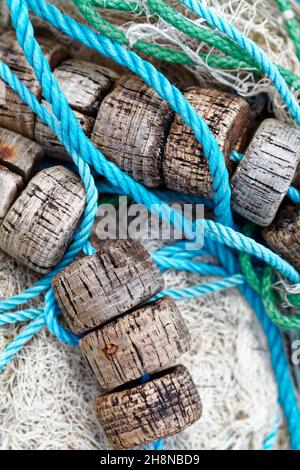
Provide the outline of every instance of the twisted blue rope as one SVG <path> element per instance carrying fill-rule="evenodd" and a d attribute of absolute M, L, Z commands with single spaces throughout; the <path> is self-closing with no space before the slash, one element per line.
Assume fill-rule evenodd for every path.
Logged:
<path fill-rule="evenodd" d="M 230 189 L 228 171 L 226 167 L 224 157 L 215 138 L 205 122 L 183 96 L 181 92 L 168 81 L 162 74 L 157 71 L 153 65 L 118 44 L 99 34 L 95 34 L 91 29 L 80 24 L 68 16 L 63 14 L 55 7 L 43 1 L 37 0 L 31 1 L 27 0 L 27 3 L 34 12 L 48 21 L 54 26 L 75 37 L 88 46 L 93 47 L 101 53 L 112 58 L 122 65 L 139 74 L 148 85 L 152 86 L 163 99 L 167 100 L 170 105 L 192 129 L 197 139 L 202 145 L 204 154 L 208 161 L 211 174 L 214 180 L 213 184 L 216 219 L 232 226 L 232 218 L 230 208 Z M 76 144 L 80 145 L 80 139 L 84 137 L 93 162 L 94 148 L 81 129 L 75 117 L 59 87 L 39 46 L 35 40 L 33 30 L 28 17 L 28 9 L 25 5 L 23 0 L 6 0 L 11 12 L 12 22 L 16 30 L 17 37 L 28 61 L 33 67 L 37 77 L 42 86 L 44 96 L 51 105 L 54 113 L 62 125 L 67 134 L 72 134 Z"/>
<path fill-rule="evenodd" d="M 88 163 L 94 165 L 96 170 L 101 174 L 107 177 L 114 187 L 119 187 L 122 193 L 130 196 L 137 202 L 142 204 L 163 220 L 171 222 L 177 229 L 183 229 L 186 234 L 187 238 L 192 239 L 195 233 L 195 228 L 193 224 L 180 213 L 168 205 L 164 203 L 156 196 L 154 191 L 149 191 L 120 170 L 117 166 L 106 160 L 99 150 L 97 150 L 83 132 L 84 142 L 79 147 L 82 152 L 84 160 Z M 207 237 L 219 243 L 254 256 L 272 266 L 279 271 L 292 282 L 296 283 L 300 282 L 300 275 L 292 266 L 269 249 L 250 238 L 245 236 L 231 228 L 210 220 L 203 219 L 197 223 L 200 229 L 200 224 Z M 0 61 L 0 75 L 18 94 L 33 110 L 40 118 L 44 122 L 55 132 L 60 141 L 64 143 L 71 156 L 80 154 L 74 148 L 75 142 L 71 137 L 61 131 L 60 125 L 44 106 L 40 104 L 37 100 L 4 63 Z M 93 153 L 92 162 L 87 153 L 87 145 Z M 89 237 L 87 228 L 85 234 L 85 240 Z M 76 127 L 82 131 L 77 121 Z M 95 159 L 94 154 L 100 157 Z M 98 166 L 101 159 L 101 167 Z M 58 270 L 63 268 L 59 265 Z"/>
<path fill-rule="evenodd" d="M 290 91 L 286 82 L 276 66 L 272 62 L 264 51 L 255 43 L 238 30 L 235 26 L 219 16 L 211 9 L 203 6 L 201 2 L 197 0 L 178 0 L 202 19 L 203 17 L 211 27 L 215 28 L 220 32 L 224 34 L 248 52 L 258 65 L 268 75 L 293 118 L 299 126 L 300 124 L 300 106 L 294 95 Z"/>
<path fill-rule="evenodd" d="M 150 193 L 142 188 L 111 165 L 106 162 L 102 154 L 94 149 L 79 127 L 61 93 L 57 84 L 51 80 L 52 75 L 50 70 L 41 58 L 41 52 L 34 41 L 32 29 L 21 26 L 17 32 L 19 41 L 28 53 L 28 60 L 32 59 L 32 64 L 37 71 L 37 77 L 40 77 L 45 96 L 52 105 L 53 111 L 57 118 L 57 122 L 50 119 L 59 134 L 61 125 L 63 141 L 68 149 L 68 140 L 70 152 L 76 156 L 80 155 L 88 163 L 92 163 L 98 173 L 105 175 L 112 184 L 122 188 L 126 194 L 131 194 L 139 202 L 143 202 L 143 196 L 149 197 Z M 193 128 L 192 124 L 199 125 L 199 119 L 191 107 L 187 106 L 180 96 L 164 77 L 157 73 L 153 67 L 139 59 L 132 53 L 120 47 L 102 37 L 91 32 L 87 27 L 83 32 L 81 25 L 76 31 L 76 23 L 43 1 L 27 0 L 32 9 L 42 9 L 45 16 L 50 16 L 50 22 L 61 29 L 68 27 L 69 20 L 71 20 L 69 35 L 75 33 L 82 42 L 89 42 L 93 33 L 96 38 L 96 49 L 101 51 L 101 45 L 104 44 L 105 55 L 113 57 L 119 62 L 140 74 L 149 85 L 160 90 L 162 98 L 167 99 L 175 110 L 183 106 L 185 121 Z M 238 270 L 234 256 L 230 251 L 212 240 L 222 243 L 222 237 L 226 234 L 225 244 L 249 251 L 264 260 L 276 266 L 292 280 L 299 279 L 299 274 L 286 263 L 281 264 L 281 259 L 249 239 L 240 235 L 236 238 L 235 231 L 227 227 L 222 227 L 218 224 L 206 226 L 207 221 L 203 221 L 206 229 L 206 248 L 209 247 L 211 253 L 219 257 L 223 265 L 233 276 Z M 289 374 L 286 374 L 286 369 L 282 355 L 282 351 L 280 335 L 276 336 L 273 331 L 263 310 L 257 313 L 262 322 L 270 344 L 272 360 L 279 388 L 279 393 L 289 425 L 292 445 L 299 448 L 299 436 L 295 431 L 295 418 L 299 418 L 299 409 L 295 406 L 293 391 Z M 227 169 L 226 174 L 221 176 L 223 186 L 215 184 L 215 204 L 216 214 L 219 219 L 230 226 L 232 222 L 228 200 L 225 215 L 221 214 L 222 205 L 230 194 Z M 13 23 L 17 30 L 19 20 L 22 25 L 26 22 L 30 25 L 25 3 L 21 1 L 7 1 L 11 9 Z M 214 178 L 218 180 L 218 164 L 223 171 L 224 159 L 210 141 L 206 143 L 206 156 L 211 159 L 210 166 Z M 179 226 L 184 222 L 182 218 L 165 206 L 163 216 Z M 23 341 L 28 340 L 33 331 L 41 327 L 43 318 L 38 317 L 26 331 Z M 55 308 L 51 292 L 47 293 L 47 301 L 49 309 L 47 317 L 55 318 Z M 255 296 L 244 287 L 246 296 L 255 304 Z M 207 138 L 200 133 L 207 130 L 202 124 L 201 132 L 195 133 L 198 138 Z M 217 155 L 212 155 L 208 152 L 213 148 Z M 275 354 L 280 360 L 277 364 L 274 360 Z M 20 85 L 11 77 L 13 85 Z M 153 196 L 151 201 L 158 201 Z M 21 348 L 22 339 L 18 341 Z M 4 76 L 7 71 L 4 66 Z M 33 98 L 27 95 L 29 101 Z"/>
<path fill-rule="evenodd" d="M 280 412 L 279 407 L 276 412 L 276 413 L 270 434 L 266 437 L 263 443 L 263 449 L 261 450 L 272 450 L 276 442 L 278 436 L 278 432 L 280 424 Z"/>
<path fill-rule="evenodd" d="M 19 311 L 14 312 L 10 312 L 5 314 L 0 315 L 0 326 L 24 322 L 35 319 L 42 314 L 43 310 L 42 308 L 36 308 L 34 309 L 27 309 Z"/>
<path fill-rule="evenodd" d="M 206 284 L 202 284 L 188 287 L 178 288 L 170 288 L 162 291 L 156 295 L 153 299 L 158 299 L 165 296 L 171 297 L 175 300 L 189 299 L 210 294 L 221 291 L 226 289 L 235 287 L 245 283 L 244 277 L 240 273 L 232 276 L 221 279 L 211 283 Z"/>

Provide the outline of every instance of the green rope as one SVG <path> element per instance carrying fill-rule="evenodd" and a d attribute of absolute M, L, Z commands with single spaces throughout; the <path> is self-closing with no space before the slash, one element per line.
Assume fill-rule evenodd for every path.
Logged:
<path fill-rule="evenodd" d="M 219 69 L 230 70 L 234 70 L 243 69 L 250 70 L 256 75 L 260 76 L 262 72 L 259 66 L 254 64 L 252 58 L 248 58 L 247 53 L 229 39 L 194 23 L 183 15 L 177 12 L 162 0 L 148 0 L 147 4 L 150 12 L 151 13 L 161 17 L 167 22 L 183 32 L 224 52 L 230 55 L 224 56 L 199 54 L 202 60 L 206 62 L 208 66 Z M 110 9 L 121 11 L 134 12 L 141 13 L 141 10 L 136 2 L 124 0 L 72 0 L 85 18 L 87 22 L 102 34 L 122 44 L 127 44 L 126 36 L 120 29 L 103 19 L 99 13 L 95 8 Z M 152 44 L 146 41 L 139 40 L 133 45 L 134 49 L 144 54 L 155 58 L 162 61 L 175 63 L 185 65 L 194 65 L 194 61 L 183 52 L 178 51 L 160 45 Z M 278 65 L 279 70 L 288 84 L 296 90 L 300 92 L 300 80 L 298 76 Z"/>
<path fill-rule="evenodd" d="M 245 56 L 248 60 L 248 68 L 255 68 L 255 63 L 251 56 L 232 41 L 226 37 L 216 33 L 210 30 L 195 24 L 189 19 L 175 10 L 162 0 L 147 0 L 147 7 L 150 13 L 162 18 L 163 19 L 174 27 L 190 36 L 214 47 L 240 61 L 245 62 Z M 126 0 L 92 0 L 88 2 L 84 0 L 73 0 L 80 9 L 79 4 L 91 3 L 94 7 L 98 7 L 104 9 L 110 9 L 142 13 L 137 3 L 133 1 L 128 3 Z"/>
<path fill-rule="evenodd" d="M 248 254 L 243 253 L 239 255 L 239 260 L 242 272 L 248 284 L 260 295 L 267 314 L 274 323 L 281 328 L 288 329 L 300 329 L 300 316 L 286 316 L 278 309 L 277 304 L 279 299 L 273 288 L 273 284 L 276 276 L 275 271 L 270 266 L 266 266 L 263 271 L 263 274 L 261 280 L 255 270 L 250 257 Z M 244 234 L 248 236 L 252 236 L 254 232 L 255 228 L 254 224 L 248 223 L 244 229 Z"/>
<path fill-rule="evenodd" d="M 293 42 L 295 47 L 297 57 L 300 61 L 300 26 L 295 16 L 291 5 L 289 0 L 276 0 L 279 8 L 283 15 L 284 20 L 289 36 Z"/>
<path fill-rule="evenodd" d="M 85 18 L 87 22 L 102 34 L 115 41 L 123 45 L 128 43 L 125 34 L 121 30 L 104 19 L 98 12 L 94 10 L 93 6 L 100 6 L 114 9 L 119 10 L 119 5 L 113 5 L 113 1 L 106 2 L 105 0 L 72 0 Z M 190 57 L 183 52 L 162 46 L 150 43 L 143 40 L 139 40 L 133 45 L 135 50 L 144 54 L 165 62 L 169 62 L 184 65 L 194 65 L 195 63 Z M 222 56 L 214 55 L 198 54 L 210 67 L 224 69 L 229 69 L 227 58 Z M 237 60 L 233 58 L 229 67 L 233 69 L 245 68 L 249 67 L 243 60 Z M 138 11 L 134 6 L 129 7 L 128 3 L 124 3 L 123 11 Z M 259 73 L 254 68 L 254 72 Z"/>
<path fill-rule="evenodd" d="M 296 308 L 300 308 L 300 294 L 288 294 L 286 297 L 289 302 L 292 306 Z"/>
<path fill-rule="evenodd" d="M 228 56 L 210 56 L 201 55 L 210 66 L 220 68 L 253 68 L 252 58 L 251 64 L 244 61 L 248 59 L 244 51 L 240 51 L 238 46 L 226 38 L 195 24 L 169 6 L 162 0 L 148 0 L 148 6 L 150 13 L 158 15 L 177 29 L 214 47 L 225 53 L 230 52 Z M 275 304 L 278 300 L 273 289 L 273 282 L 276 274 L 271 267 L 265 267 L 262 278 L 258 277 L 249 255 L 241 253 L 239 258 L 242 272 L 250 286 L 262 296 L 262 301 L 271 320 L 279 326 L 288 329 L 300 329 L 300 317 L 289 317 L 282 314 Z M 102 34 L 119 43 L 127 44 L 126 36 L 121 30 L 107 21 L 94 9 L 95 7 L 141 13 L 141 10 L 136 2 L 124 0 L 72 0 L 88 22 L 92 26 Z M 134 44 L 134 49 L 144 54 L 149 55 L 163 61 L 185 64 L 193 64 L 192 60 L 184 53 L 145 41 L 139 40 Z M 296 89 L 300 91 L 300 79 L 294 74 L 279 66 L 282 74 L 286 81 Z M 295 305 L 300 306 L 300 296 L 290 294 L 288 298 L 293 301 Z M 250 224 L 245 227 L 248 237 L 254 232 L 254 226 Z M 263 73 L 257 68 L 253 70 L 257 74 Z"/>

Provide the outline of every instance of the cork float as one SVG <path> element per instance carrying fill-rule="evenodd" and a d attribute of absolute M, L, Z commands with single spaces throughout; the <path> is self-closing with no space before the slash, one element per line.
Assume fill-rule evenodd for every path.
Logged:
<path fill-rule="evenodd" d="M 161 274 L 149 255 L 138 241 L 130 240 L 115 240 L 110 242 L 95 254 L 76 261 L 55 276 L 52 283 L 56 299 L 71 330 L 76 333 L 81 332 L 80 349 L 96 377 L 102 394 L 94 402 L 95 411 L 110 444 L 117 449 L 127 449 L 175 434 L 196 422 L 202 414 L 202 404 L 196 387 L 187 369 L 182 366 L 174 366 L 175 361 L 191 347 L 190 335 L 183 319 L 174 301 L 168 298 L 162 298 L 155 301 L 149 301 L 165 287 Z"/>
<path fill-rule="evenodd" d="M 139 182 L 151 188 L 163 186 L 173 190 L 212 198 L 214 193 L 208 163 L 199 144 L 192 132 L 184 122 L 154 90 L 137 77 L 131 74 L 120 77 L 108 68 L 75 59 L 68 59 L 66 50 L 61 46 L 41 37 L 41 45 L 59 84 L 84 131 L 107 158 Z M 297 179 L 297 171 L 299 160 L 299 132 L 296 128 L 272 119 L 265 120 L 257 130 L 249 146 L 246 145 L 251 129 L 251 109 L 246 100 L 220 89 L 193 87 L 184 91 L 184 95 L 195 109 L 206 121 L 224 155 L 225 163 L 229 166 L 230 149 L 246 148 L 245 156 L 232 177 L 232 207 L 234 211 L 259 225 L 268 226 L 273 220 L 293 178 Z M 7 111 L 19 98 L 11 91 L 13 98 L 3 105 L 3 114 L 0 107 L 0 125 L 35 140 L 42 146 L 47 156 L 60 160 L 71 160 L 66 151 L 46 125 L 37 119 L 28 126 L 23 124 L 30 121 L 20 113 L 11 120 L 6 119 Z M 11 32 L 0 36 L 0 53 L 25 82 L 29 84 L 42 104 L 49 106 L 41 98 L 39 88 L 34 78 L 26 79 L 29 73 L 20 50 Z M 16 63 L 21 64 L 18 70 Z"/>
<path fill-rule="evenodd" d="M 196 387 L 187 369 L 173 363 L 191 347 L 189 332 L 176 304 L 169 298 L 153 299 L 163 288 L 163 280 L 158 269 L 142 246 L 134 240 L 117 240 L 111 242 L 95 254 L 75 261 L 52 279 L 54 292 L 69 329 L 82 336 L 79 347 L 98 382 L 101 395 L 94 402 L 96 413 L 109 441 L 114 448 L 126 449 L 172 435 L 193 424 L 202 414 L 202 404 Z M 208 163 L 198 142 L 189 128 L 156 93 L 139 78 L 132 75 L 119 76 L 105 67 L 69 58 L 63 47 L 47 38 L 38 39 L 60 86 L 84 131 L 107 158 L 139 182 L 150 188 L 164 186 L 173 190 L 212 198 L 214 193 Z M 79 177 L 59 164 L 35 174 L 38 163 L 44 154 L 54 159 L 63 161 L 71 159 L 55 136 L 21 101 L 8 87 L 0 102 L 0 189 L 3 196 L 0 202 L 0 248 L 17 260 L 39 273 L 48 273 L 57 265 L 68 248 L 85 206 L 85 192 Z M 208 123 L 229 165 L 230 150 L 235 146 L 246 147 L 245 155 L 232 177 L 232 207 L 236 213 L 264 227 L 263 236 L 272 248 L 300 269 L 300 259 L 293 253 L 299 251 L 299 211 L 292 207 L 280 207 L 291 183 L 296 180 L 300 154 L 300 131 L 274 119 L 263 120 L 248 147 L 250 107 L 242 98 L 219 89 L 194 87 L 184 91 L 185 96 L 195 109 Z M 49 107 L 42 98 L 40 87 L 12 34 L 0 37 L 0 55 L 29 87 L 44 106 Z"/>

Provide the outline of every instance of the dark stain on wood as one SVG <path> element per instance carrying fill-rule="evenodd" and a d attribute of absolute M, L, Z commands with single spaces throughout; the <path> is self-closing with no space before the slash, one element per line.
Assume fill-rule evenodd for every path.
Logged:
<path fill-rule="evenodd" d="M 10 145 L 8 145 L 2 142 L 0 142 L 0 160 L 6 160 L 6 161 L 14 157 L 16 151 L 14 147 Z"/>

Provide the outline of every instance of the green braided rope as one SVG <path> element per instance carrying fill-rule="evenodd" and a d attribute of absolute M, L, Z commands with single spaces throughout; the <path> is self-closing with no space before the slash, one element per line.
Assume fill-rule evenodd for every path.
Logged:
<path fill-rule="evenodd" d="M 249 255 L 242 252 L 239 256 L 239 260 L 242 272 L 248 284 L 260 295 L 267 314 L 274 323 L 281 328 L 288 329 L 300 329 L 300 316 L 286 316 L 277 308 L 278 297 L 273 289 L 273 285 L 275 278 L 275 271 L 270 266 L 266 266 L 263 271 L 263 274 L 261 280 L 255 270 Z M 244 234 L 248 236 L 252 236 L 256 225 L 248 223 L 244 229 Z"/>
<path fill-rule="evenodd" d="M 246 62 L 247 54 L 243 51 L 233 42 L 228 39 L 202 27 L 194 23 L 170 7 L 162 0 L 148 0 L 148 5 L 150 13 L 160 16 L 166 21 L 181 31 L 206 43 L 218 48 L 222 52 L 229 52 L 229 55 L 225 56 L 198 54 L 210 67 L 228 70 L 246 69 L 251 71 L 258 76 L 262 74 L 261 69 L 253 64 L 253 59 Z M 141 13 L 141 10 L 136 2 L 124 0 L 72 0 L 90 25 L 111 39 L 123 44 L 127 43 L 125 34 L 115 26 L 102 18 L 95 8 L 109 9 Z M 144 54 L 166 62 L 172 62 L 178 64 L 193 65 L 194 61 L 184 53 L 162 46 L 139 40 L 134 44 L 134 49 Z M 281 73 L 288 84 L 296 90 L 300 92 L 300 78 L 295 74 L 287 70 L 280 66 L 278 66 Z"/>
<path fill-rule="evenodd" d="M 284 21 L 289 35 L 294 44 L 296 52 L 296 54 L 299 60 L 300 60 L 300 26 L 295 16 L 291 18 L 285 18 L 284 16 Z M 282 13 L 289 12 L 290 12 L 294 13 L 292 9 L 292 7 L 289 0 L 276 0 L 279 8 Z"/>
<path fill-rule="evenodd" d="M 116 7 L 112 9 L 120 10 L 119 6 L 113 5 L 112 1 L 108 2 L 100 0 L 72 0 L 81 12 L 89 24 L 102 34 L 113 40 L 122 44 L 127 44 L 127 40 L 125 35 L 121 30 L 104 19 L 98 12 L 94 10 L 94 6 L 100 6 L 108 8 Z M 184 65 L 195 65 L 194 61 L 183 52 L 162 46 L 150 43 L 143 40 L 139 40 L 133 45 L 135 50 L 144 54 L 165 62 L 169 62 Z M 204 54 L 198 54 L 210 67 L 224 69 L 229 69 L 226 57 L 214 55 L 208 56 Z M 249 67 L 244 61 L 240 60 L 232 59 L 231 64 L 231 69 L 245 68 Z M 130 9 L 128 4 L 124 2 L 124 8 L 120 8 L 124 11 L 138 11 L 133 5 Z M 255 69 L 253 71 L 257 73 Z"/>
<path fill-rule="evenodd" d="M 288 294 L 287 297 L 287 299 L 292 306 L 296 308 L 300 308 L 300 294 Z"/>
<path fill-rule="evenodd" d="M 249 64 L 255 68 L 255 63 L 251 56 L 232 41 L 226 37 L 219 34 L 215 33 L 210 30 L 194 24 L 194 23 L 183 15 L 179 13 L 162 0 L 147 0 L 147 7 L 150 13 L 162 18 L 167 22 L 179 30 L 194 38 L 206 43 L 213 47 L 218 49 L 223 52 L 230 55 L 237 60 L 245 62 L 245 58 L 246 56 Z M 88 0 L 88 3 L 84 0 L 75 0 L 75 4 L 79 5 L 90 3 L 92 6 L 104 9 L 110 9 L 143 13 L 137 3 L 132 1 L 128 3 L 127 0 Z"/>

